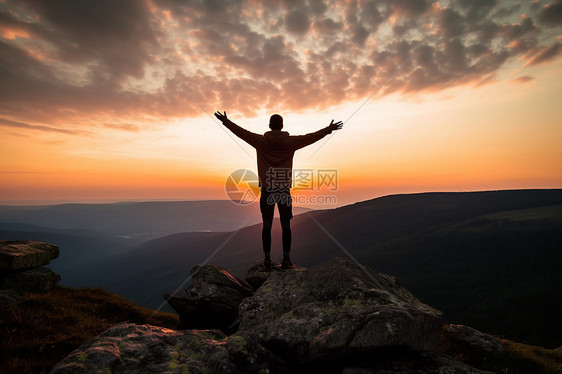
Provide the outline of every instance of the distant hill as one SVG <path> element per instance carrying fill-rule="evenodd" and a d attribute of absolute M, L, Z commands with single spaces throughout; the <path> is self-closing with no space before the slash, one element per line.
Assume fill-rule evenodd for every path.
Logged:
<path fill-rule="evenodd" d="M 63 284 L 76 285 L 68 282 L 72 277 L 70 267 L 126 252 L 140 244 L 152 239 L 182 232 L 201 232 L 232 231 L 261 222 L 261 217 L 258 204 L 238 205 L 228 200 L 215 201 L 133 202 L 109 204 L 67 204 L 43 206 L 0 206 L 0 240 L 25 239 L 55 243 L 61 248 L 60 257 L 51 265 L 54 271 L 69 275 L 63 280 Z M 309 208 L 294 207 L 294 215 L 311 210 Z"/>
<path fill-rule="evenodd" d="M 118 238 L 127 238 L 132 246 L 148 240 L 180 232 L 209 231 L 232 231 L 261 222 L 261 216 L 258 204 L 238 205 L 229 200 L 204 200 L 200 201 L 133 202 L 127 202 L 108 204 L 66 204 L 42 206 L 0 206 L 0 229 L 4 229 L 4 225 L 14 223 L 40 226 L 52 229 L 86 229 Z M 295 207 L 293 212 L 297 214 L 309 211 L 307 208 Z"/>
<path fill-rule="evenodd" d="M 562 190 L 522 190 L 455 193 L 431 193 L 387 196 L 335 209 L 310 212 L 293 218 L 293 258 L 298 264 L 311 267 L 334 256 L 350 254 L 362 263 L 382 272 L 395 275 L 423 301 L 443 311 L 448 322 L 462 323 L 514 340 L 551 347 L 562 346 L 562 271 Z M 231 233 L 191 233 L 174 235 L 145 243 L 128 253 L 74 268 L 70 277 L 79 284 L 106 287 L 144 305 L 156 308 L 162 301 L 162 293 L 176 288 L 186 280 L 192 266 L 207 261 L 222 265 L 233 273 L 243 277 L 249 260 L 261 258 L 261 225 L 253 225 Z M 273 257 L 281 257 L 280 230 L 277 222 L 274 229 Z"/>
<path fill-rule="evenodd" d="M 201 232 L 199 233 L 180 233 L 149 241 L 127 253 L 106 258 L 86 264 L 77 266 L 61 274 L 63 279 L 62 283 L 76 287 L 88 287 L 95 284 L 113 291 L 143 305 L 151 305 L 156 309 L 164 300 L 162 295 L 165 291 L 177 288 L 189 274 L 192 265 L 203 263 L 208 256 L 208 251 L 218 247 L 232 233 L 213 233 Z M 173 311 L 170 307 L 166 305 L 166 311 Z"/>
<path fill-rule="evenodd" d="M 130 248 L 130 244 L 128 240 L 123 238 L 119 238 L 90 230 L 76 229 L 55 229 L 34 225 L 14 223 L 2 223 L 0 226 L 0 240 L 22 239 L 40 241 L 50 243 L 56 243 L 61 250 L 60 254 L 56 261 L 52 263 L 51 268 L 55 271 L 61 273 L 65 273 L 68 269 L 80 264 L 90 263 L 91 261 L 125 252 Z"/>

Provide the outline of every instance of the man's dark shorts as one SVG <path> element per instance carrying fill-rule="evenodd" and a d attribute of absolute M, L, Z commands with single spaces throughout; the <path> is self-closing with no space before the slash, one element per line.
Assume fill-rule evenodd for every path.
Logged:
<path fill-rule="evenodd" d="M 289 220 L 293 218 L 292 209 L 292 201 L 290 193 L 290 189 L 281 189 L 269 190 L 265 188 L 261 188 L 260 209 L 263 219 L 273 219 L 275 206 L 276 205 L 278 206 L 279 214 L 281 220 Z"/>

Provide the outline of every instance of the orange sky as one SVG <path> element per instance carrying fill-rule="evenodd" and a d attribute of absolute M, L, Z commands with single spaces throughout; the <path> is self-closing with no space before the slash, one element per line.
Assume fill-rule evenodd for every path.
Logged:
<path fill-rule="evenodd" d="M 562 188 L 562 63 L 559 55 L 561 35 L 560 1 L 461 6 L 454 2 L 427 2 L 427 7 L 380 2 L 378 8 L 361 1 L 356 8 L 327 1 L 324 7 L 278 5 L 274 10 L 269 3 L 256 2 L 252 8 L 229 5 L 215 14 L 203 4 L 177 9 L 159 1 L 127 2 L 98 9 L 96 5 L 71 5 L 58 13 L 47 4 L 31 8 L 24 2 L 0 2 L 0 74 L 4 83 L 0 89 L 0 204 L 170 199 L 225 199 L 224 183 L 230 172 L 244 167 L 256 171 L 255 151 L 237 138 L 236 142 L 207 113 L 225 109 L 233 121 L 255 133 L 266 132 L 269 116 L 276 111 L 285 117 L 285 130 L 293 134 L 309 133 L 329 124 L 331 119 L 346 121 L 343 130 L 296 153 L 294 168 L 310 170 L 330 169 L 338 172 L 338 191 L 312 191 L 318 194 L 334 194 L 338 206 L 390 193 L 525 188 Z M 124 8 L 135 21 L 122 19 Z M 269 17 L 255 18 L 260 11 Z"/>

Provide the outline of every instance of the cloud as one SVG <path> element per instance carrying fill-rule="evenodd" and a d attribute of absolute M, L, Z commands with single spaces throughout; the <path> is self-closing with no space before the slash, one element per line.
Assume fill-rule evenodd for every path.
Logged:
<path fill-rule="evenodd" d="M 76 131 L 59 128 L 50 127 L 41 125 L 32 125 L 16 121 L 0 118 L 0 126 L 7 127 L 25 129 L 36 130 L 46 132 L 51 132 L 69 134 L 76 134 Z"/>
<path fill-rule="evenodd" d="M 102 125 L 107 128 L 111 128 L 114 129 L 127 131 L 132 132 L 136 132 L 140 131 L 140 127 L 138 125 L 127 123 L 106 123 Z"/>
<path fill-rule="evenodd" d="M 502 18 L 510 16 L 514 14 L 519 11 L 521 7 L 521 3 L 516 3 L 512 5 L 505 7 L 498 7 L 494 14 L 493 15 L 494 18 Z"/>
<path fill-rule="evenodd" d="M 526 75 L 525 76 L 521 76 L 515 79 L 511 80 L 512 83 L 519 84 L 523 84 L 534 81 L 535 80 L 533 77 Z"/>
<path fill-rule="evenodd" d="M 151 25 L 150 12 L 145 2 L 132 0 L 122 0 L 118 1 L 106 0 L 87 2 L 68 0 L 59 0 L 47 2 L 36 0 L 25 0 L 26 5 L 35 12 L 34 16 L 39 19 L 37 31 L 43 38 L 45 42 L 53 44 L 57 47 L 54 52 L 57 58 L 70 62 L 81 63 L 92 61 L 96 63 L 94 75 L 97 72 L 97 78 L 115 79 L 119 80 L 126 76 L 142 77 L 144 66 L 148 61 L 147 50 L 155 46 L 159 30 Z"/>
<path fill-rule="evenodd" d="M 308 16 L 302 12 L 297 10 L 294 10 L 288 14 L 285 18 L 285 25 L 288 31 L 295 34 L 303 34 L 307 32 L 310 26 L 310 22 Z"/>
<path fill-rule="evenodd" d="M 454 0 L 453 4 L 464 12 L 468 21 L 478 21 L 483 19 L 487 17 L 497 5 L 497 0 Z"/>
<path fill-rule="evenodd" d="M 537 29 L 533 22 L 531 18 L 527 17 L 523 17 L 520 24 L 515 24 L 503 25 L 499 34 L 500 35 L 510 40 L 522 37 L 537 30 Z"/>
<path fill-rule="evenodd" d="M 428 11 L 432 7 L 433 1 L 425 0 L 396 0 L 389 2 L 395 13 L 409 17 L 416 17 L 421 15 Z"/>
<path fill-rule="evenodd" d="M 464 17 L 458 12 L 453 9 L 449 8 L 445 8 L 439 12 L 439 31 L 447 38 L 453 38 L 461 36 L 466 32 L 466 25 Z"/>
<path fill-rule="evenodd" d="M 547 25 L 554 26 L 558 26 L 562 25 L 562 0 L 555 0 L 550 3 L 543 6 L 538 14 L 538 20 L 543 23 Z"/>
<path fill-rule="evenodd" d="M 559 24 L 559 0 L 544 6 L 513 4 L 488 0 L 451 0 L 447 6 L 431 0 L 382 0 L 279 2 L 240 0 L 179 2 L 174 0 L 77 2 L 70 0 L 43 1 L 26 0 L 0 3 L 0 115 L 22 124 L 48 124 L 47 128 L 66 130 L 69 135 L 89 127 L 94 132 L 103 127 L 119 128 L 126 131 L 142 131 L 144 126 L 153 127 L 172 119 L 199 116 L 207 112 L 222 108 L 252 116 L 264 109 L 278 111 L 323 108 L 362 98 L 376 91 L 382 96 L 392 93 L 411 95 L 465 85 L 479 85 L 494 82 L 497 74 L 509 62 L 524 58 L 526 67 L 551 62 L 560 53 L 560 46 L 551 30 Z M 165 71 L 150 56 L 157 58 Z"/>
<path fill-rule="evenodd" d="M 556 57 L 560 53 L 561 47 L 561 43 L 555 43 L 548 47 L 541 48 L 535 53 L 529 56 L 525 66 L 532 66 L 544 63 Z"/>

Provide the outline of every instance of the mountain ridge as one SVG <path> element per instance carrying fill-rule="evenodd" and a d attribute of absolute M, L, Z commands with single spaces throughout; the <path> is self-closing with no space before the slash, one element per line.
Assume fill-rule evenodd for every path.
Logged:
<path fill-rule="evenodd" d="M 554 219 L 547 226 L 543 221 L 531 220 L 529 224 L 505 217 L 526 207 L 537 212 L 548 205 L 558 213 L 562 199 L 562 190 L 522 190 L 458 193 L 429 193 L 383 197 L 331 210 L 314 211 L 296 216 L 293 220 L 293 259 L 298 265 L 311 266 L 336 255 L 344 255 L 341 248 L 324 233 L 317 223 L 330 233 L 342 246 L 361 262 L 383 272 L 397 275 L 416 296 L 451 315 L 452 322 L 468 324 L 524 342 L 554 346 L 562 344 L 554 334 L 562 328 L 557 326 L 552 332 L 535 324 L 524 323 L 536 336 L 527 341 L 523 333 L 513 336 L 513 326 L 522 323 L 504 318 L 506 325 L 501 327 L 491 319 L 478 317 L 478 321 L 473 320 L 485 306 L 472 305 L 466 302 L 476 297 L 478 288 L 490 287 L 491 301 L 507 314 L 510 309 L 509 305 L 520 305 L 525 299 L 543 313 L 538 321 L 550 319 L 556 311 L 562 313 L 562 305 L 551 302 L 561 291 L 557 284 L 562 283 L 554 265 L 561 263 L 562 220 Z M 204 262 L 222 245 L 211 261 L 225 265 L 234 275 L 243 276 L 248 260 L 262 258 L 260 238 L 262 225 L 258 224 L 195 243 L 178 236 L 177 243 L 171 237 L 165 248 L 145 247 L 142 253 L 133 251 L 121 256 L 91 264 L 88 269 L 76 269 L 76 273 L 92 279 L 95 268 L 112 269 L 110 273 L 99 277 L 102 286 L 124 295 L 142 304 L 154 308 L 161 304 L 160 294 L 154 284 L 166 284 L 168 289 L 173 289 L 183 282 L 189 274 L 182 269 Z M 534 289 L 529 289 L 524 280 L 516 280 L 516 274 L 532 263 L 536 269 L 525 270 L 526 276 L 536 278 Z M 273 232 L 274 242 L 272 252 L 274 257 L 281 254 L 279 224 L 275 222 Z M 489 214 L 501 214 L 505 216 L 490 221 Z M 479 221 L 489 223 L 476 228 L 473 221 Z M 530 247 L 544 255 L 536 257 Z M 510 278 L 496 280 L 496 275 Z M 518 289 L 524 292 L 519 296 L 514 292 Z M 511 281 L 506 289 L 500 286 Z M 156 276 L 154 281 L 149 281 L 150 275 Z M 525 313 L 533 312 L 526 308 Z"/>
<path fill-rule="evenodd" d="M 558 269 L 562 268 L 562 220 L 561 215 L 562 189 L 542 190 L 523 190 L 398 194 L 372 199 L 335 209 L 314 211 L 296 216 L 293 220 L 293 260 L 299 265 L 312 266 L 331 257 L 344 255 L 341 247 L 325 234 L 325 230 L 346 250 L 363 263 L 385 273 L 395 274 L 416 296 L 442 310 L 452 322 L 466 324 L 518 341 L 552 347 L 562 345 L 558 337 L 562 327 L 557 322 L 556 314 L 562 314 L 560 279 Z M 154 308 L 162 304 L 160 285 L 172 291 L 190 276 L 185 269 L 209 261 L 221 264 L 237 276 L 243 276 L 248 262 L 262 257 L 260 237 L 261 223 L 232 232 L 189 234 L 176 234 L 141 244 L 129 252 L 75 267 L 71 273 L 61 273 L 63 284 L 71 286 L 100 286 L 121 294 L 142 305 Z M 274 258 L 281 255 L 279 222 L 275 222 L 273 232 L 274 241 L 272 252 Z M 473 303 L 483 294 L 488 295 L 483 303 Z M 485 312 L 487 305 L 496 313 Z"/>

